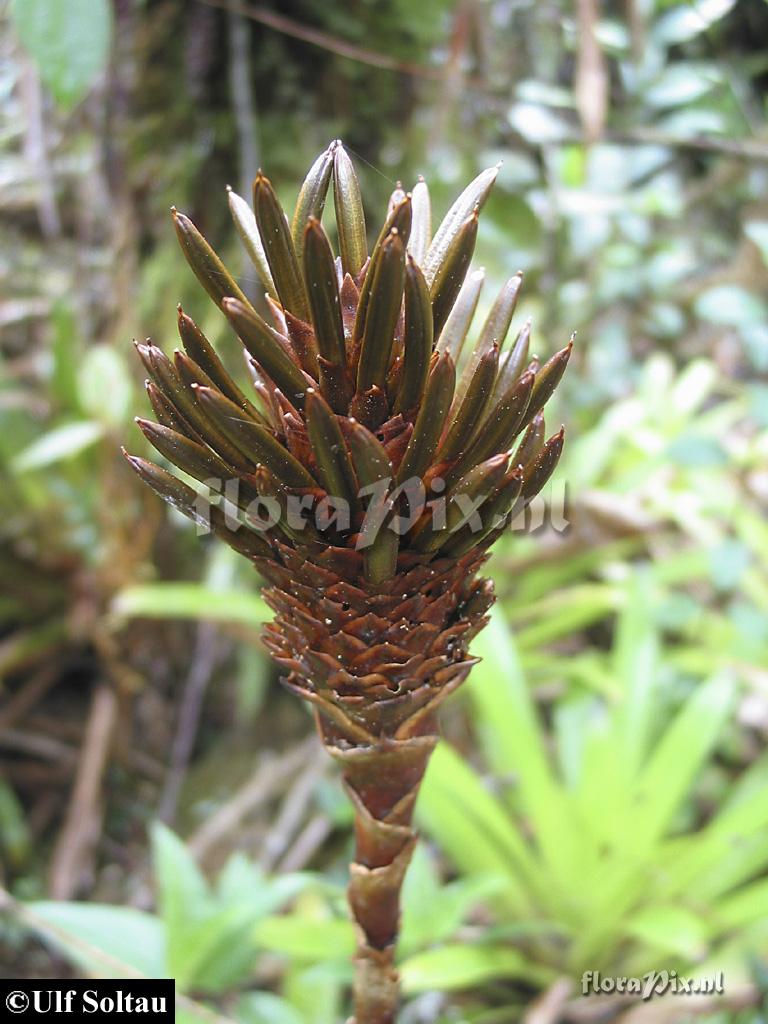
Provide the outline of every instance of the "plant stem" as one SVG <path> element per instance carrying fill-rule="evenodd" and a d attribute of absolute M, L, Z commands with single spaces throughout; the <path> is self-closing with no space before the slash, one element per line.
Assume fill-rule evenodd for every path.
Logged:
<path fill-rule="evenodd" d="M 329 746 L 330 754 L 341 762 L 345 787 L 355 809 L 355 860 L 350 869 L 349 902 L 358 933 L 353 990 L 354 1016 L 350 1024 L 395 1024 L 399 1001 L 398 975 L 395 966 L 395 949 L 399 928 L 401 886 L 417 839 L 411 823 L 420 784 L 430 755 L 437 741 L 435 734 L 399 740 L 383 738 L 371 746 Z"/>

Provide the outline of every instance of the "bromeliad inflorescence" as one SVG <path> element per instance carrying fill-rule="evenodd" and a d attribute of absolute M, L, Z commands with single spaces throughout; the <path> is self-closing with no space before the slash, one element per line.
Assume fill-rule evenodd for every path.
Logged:
<path fill-rule="evenodd" d="M 497 176 L 496 167 L 482 172 L 459 196 L 432 237 L 428 188 L 421 179 L 409 195 L 397 188 L 370 256 L 358 180 L 344 147 L 336 141 L 312 164 L 289 223 L 268 179 L 260 172 L 254 183 L 254 207 L 230 190 L 232 217 L 266 292 L 262 317 L 187 216 L 171 211 L 182 250 L 199 281 L 226 317 L 245 348 L 254 386 L 250 396 L 239 387 L 194 321 L 179 308 L 178 326 L 183 347 L 171 359 L 150 342 L 136 346 L 148 373 L 147 390 L 157 421 L 137 420 L 146 437 L 170 463 L 236 503 L 236 512 L 202 502 L 199 492 L 147 460 L 127 455 L 133 468 L 160 496 L 250 558 L 269 585 L 264 596 L 276 613 L 264 641 L 285 674 L 285 685 L 313 704 L 322 741 L 339 764 L 356 813 L 356 855 L 348 898 L 358 929 L 354 998 L 355 1024 L 392 1024 L 397 1011 L 398 985 L 394 961 L 401 884 L 416 840 L 411 824 L 418 787 L 437 739 L 436 710 L 470 671 L 469 641 L 482 627 L 493 599 L 491 582 L 477 578 L 490 546 L 548 480 L 562 452 L 563 430 L 546 439 L 542 409 L 566 370 L 571 344 L 541 365 L 529 356 L 530 323 L 505 347 L 522 280 L 518 273 L 504 285 L 472 345 L 466 344 L 482 283 L 482 271 L 469 273 L 480 213 Z M 336 257 L 321 219 L 328 190 L 333 190 L 339 253 Z"/>

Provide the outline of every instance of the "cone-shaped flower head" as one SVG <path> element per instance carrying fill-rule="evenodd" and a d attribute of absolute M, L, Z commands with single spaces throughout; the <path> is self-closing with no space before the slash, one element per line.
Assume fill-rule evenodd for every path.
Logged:
<path fill-rule="evenodd" d="M 129 455 L 132 466 L 167 502 L 194 519 L 204 518 L 216 534 L 251 559 L 270 585 L 265 594 L 276 615 L 264 638 L 291 688 L 315 705 L 322 737 L 343 764 L 346 782 L 358 813 L 358 860 L 349 898 L 364 935 L 365 954 L 390 950 L 397 928 L 396 902 L 386 913 L 370 899 L 371 871 L 387 869 L 395 896 L 414 842 L 409 827 L 417 787 L 435 740 L 434 711 L 470 671 L 468 648 L 492 601 L 492 585 L 476 576 L 492 543 L 550 478 L 562 450 L 563 429 L 546 439 L 542 410 L 566 370 L 571 344 L 540 365 L 529 356 L 530 322 L 507 343 L 522 280 L 520 273 L 508 280 L 478 331 L 471 326 L 484 274 L 470 271 L 481 211 L 497 176 L 496 167 L 483 172 L 460 194 L 433 236 L 428 189 L 421 179 L 410 195 L 397 188 L 375 243 L 369 252 L 360 188 L 351 161 L 340 143 L 334 143 L 312 164 L 289 222 L 267 177 L 257 174 L 252 206 L 229 190 L 229 209 L 266 295 L 261 316 L 188 217 L 173 209 L 175 227 L 188 264 L 242 341 L 254 387 L 249 395 L 239 387 L 194 321 L 179 309 L 179 331 L 183 348 L 171 359 L 151 343 L 136 346 L 148 373 L 147 391 L 158 422 L 138 421 L 145 435 L 167 461 L 236 502 L 238 510 L 204 506 L 196 490 L 156 465 Z M 334 200 L 339 256 L 321 223 L 328 192 Z M 364 992 L 387 985 L 384 960 L 363 985 Z"/>
<path fill-rule="evenodd" d="M 160 454 L 199 482 L 216 481 L 238 497 L 239 524 L 217 507 L 206 513 L 213 531 L 252 559 L 273 588 L 266 593 L 278 616 L 266 635 L 269 647 L 288 673 L 288 684 L 300 689 L 346 737 L 409 734 L 468 670 L 466 650 L 491 601 L 490 586 L 474 578 L 487 549 L 509 520 L 547 483 L 562 450 L 563 430 L 546 439 L 541 411 L 560 380 L 570 355 L 570 343 L 542 366 L 529 363 L 530 323 L 506 344 L 522 280 L 520 273 L 508 280 L 470 346 L 471 326 L 483 274 L 469 272 L 481 210 L 497 177 L 496 167 L 485 171 L 466 187 L 432 237 L 429 194 L 422 179 L 408 195 L 398 187 L 370 255 L 358 179 L 344 147 L 336 141 L 319 157 L 307 174 L 290 225 L 270 182 L 260 171 L 254 183 L 253 207 L 229 189 L 232 217 L 265 291 L 270 315 L 261 317 L 190 219 L 173 209 L 176 232 L 191 269 L 242 340 L 255 386 L 250 397 L 238 386 L 194 321 L 179 309 L 179 331 L 183 347 L 172 360 L 151 343 L 136 346 L 148 372 L 147 389 L 158 423 L 138 422 Z M 168 501 L 192 517 L 201 518 L 198 493 L 157 466 L 131 456 L 133 468 Z M 340 254 L 336 256 L 321 220 L 328 191 L 333 193 Z"/>

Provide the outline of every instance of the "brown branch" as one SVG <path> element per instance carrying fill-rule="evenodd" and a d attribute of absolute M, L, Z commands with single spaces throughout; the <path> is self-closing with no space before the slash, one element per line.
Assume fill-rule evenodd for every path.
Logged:
<path fill-rule="evenodd" d="M 280 757 L 266 756 L 250 778 L 233 796 L 207 819 L 188 841 L 189 849 L 201 861 L 223 839 L 231 836 L 243 820 L 257 808 L 274 797 L 317 750 L 317 740 L 314 735 Z"/>
<path fill-rule="evenodd" d="M 607 138 L 612 142 L 636 145 L 651 145 L 678 149 L 708 152 L 759 162 L 768 162 L 768 142 L 751 138 L 737 139 L 703 135 L 686 138 L 674 135 L 651 127 L 634 129 L 627 132 L 609 132 Z"/>
<path fill-rule="evenodd" d="M 258 864 L 265 871 L 272 871 L 289 846 L 300 827 L 315 790 L 318 779 L 323 773 L 323 765 L 326 759 L 323 750 L 318 747 L 314 752 L 303 769 L 297 776 L 288 790 L 276 819 L 263 844 Z"/>
<path fill-rule="evenodd" d="M 239 190 L 242 195 L 248 195 L 259 166 L 257 135 L 257 116 L 249 57 L 251 27 L 240 13 L 230 10 L 227 12 L 229 51 L 229 79 L 231 103 L 238 141 L 239 173 Z"/>
<path fill-rule="evenodd" d="M 192 667 L 187 679 L 182 697 L 177 727 L 172 746 L 168 770 L 159 805 L 158 814 L 161 821 L 171 825 L 174 820 L 183 783 L 198 731 L 203 701 L 212 675 L 220 656 L 221 644 L 216 627 L 210 623 L 201 623 L 198 628 Z"/>
<path fill-rule="evenodd" d="M 0 729 L 0 749 L 5 749 L 17 751 L 28 756 L 56 762 L 63 767 L 68 766 L 75 760 L 76 752 L 71 746 L 57 739 L 24 731 L 8 729 Z"/>
<path fill-rule="evenodd" d="M 69 899 L 76 890 L 85 859 L 89 856 L 95 843 L 99 826 L 101 786 L 117 716 L 118 702 L 110 686 L 100 685 L 94 691 L 80 759 L 64 823 L 52 857 L 50 872 L 50 892 L 53 899 Z"/>
<path fill-rule="evenodd" d="M 27 678 L 25 682 L 9 699 L 0 713 L 0 729 L 10 729 L 32 709 L 58 681 L 59 677 L 57 669 L 51 666 L 45 666 Z"/>
<path fill-rule="evenodd" d="M 443 73 L 441 69 L 414 63 L 401 61 L 388 55 L 357 46 L 319 29 L 312 28 L 285 16 L 265 8 L 239 3 L 234 0 L 199 0 L 199 2 L 254 20 L 280 33 L 310 44 L 343 57 L 374 67 L 418 77 L 442 81 Z"/>
<path fill-rule="evenodd" d="M 332 824 L 328 816 L 322 813 L 318 813 L 309 820 L 297 836 L 293 844 L 279 863 L 277 867 L 278 873 L 290 873 L 302 870 L 329 836 L 332 830 Z"/>
<path fill-rule="evenodd" d="M 576 7 L 578 22 L 578 43 L 575 69 L 574 92 L 578 112 L 587 140 L 594 143 L 603 133 L 607 114 L 609 81 L 605 58 L 597 37 L 597 29 L 600 13 L 598 0 L 577 0 Z"/>
<path fill-rule="evenodd" d="M 31 61 L 24 60 L 22 65 L 21 90 L 26 115 L 25 122 L 24 155 L 37 177 L 39 192 L 37 199 L 37 209 L 40 228 L 45 238 L 55 238 L 61 234 L 61 222 L 56 202 L 55 182 L 49 154 L 44 119 L 42 90 L 39 77 Z"/>
<path fill-rule="evenodd" d="M 560 977 L 553 982 L 550 987 L 531 1003 L 524 1013 L 522 1024 L 557 1024 L 561 1019 L 563 1009 L 573 989 L 573 980 L 567 977 Z"/>

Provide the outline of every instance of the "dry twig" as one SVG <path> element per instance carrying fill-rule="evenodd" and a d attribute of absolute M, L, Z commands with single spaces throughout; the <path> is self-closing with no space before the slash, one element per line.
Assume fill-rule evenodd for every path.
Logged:
<path fill-rule="evenodd" d="M 61 900 L 70 898 L 76 890 L 84 868 L 97 840 L 101 814 L 100 809 L 101 786 L 117 716 L 117 700 L 111 687 L 101 684 L 94 691 L 87 727 L 66 817 L 52 856 L 49 878 L 49 887 L 52 898 Z"/>

